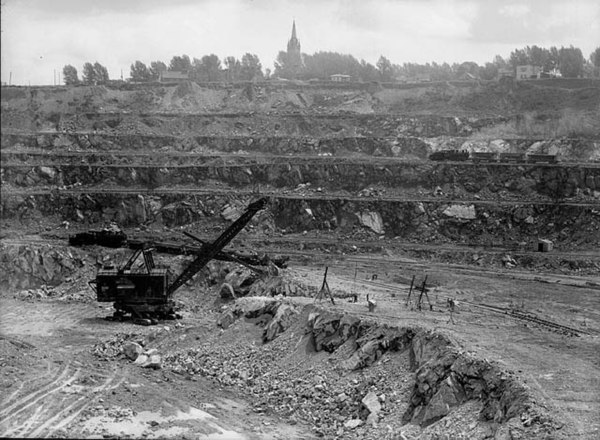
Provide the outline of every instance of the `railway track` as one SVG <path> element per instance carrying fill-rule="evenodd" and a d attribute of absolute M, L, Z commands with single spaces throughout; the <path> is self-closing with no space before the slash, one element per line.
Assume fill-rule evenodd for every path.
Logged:
<path fill-rule="evenodd" d="M 461 299 L 460 303 L 472 307 L 492 313 L 504 315 L 517 320 L 524 321 L 538 325 L 548 330 L 571 336 L 591 335 L 592 332 L 568 326 L 511 308 L 489 305 Z M 409 285 L 404 285 L 384 283 L 362 280 L 355 280 L 339 274 L 335 277 L 360 286 L 375 287 L 387 292 L 407 293 L 409 289 Z M 409 319 L 421 319 L 419 318 L 408 318 L 403 316 L 374 312 L 371 316 L 378 317 L 385 317 L 396 320 Z M 437 291 L 436 298 L 449 299 L 455 299 L 450 295 Z M 418 285 L 413 290 L 417 294 L 421 291 Z M 309 270 L 295 269 L 301 273 L 308 273 Z M 365 312 L 360 312 L 361 315 L 368 314 Z"/>
<path fill-rule="evenodd" d="M 477 304 L 464 301 L 466 304 L 483 309 L 489 310 L 493 312 L 503 314 L 515 319 L 530 322 L 556 332 L 565 334 L 571 336 L 580 336 L 583 334 L 588 335 L 592 334 L 588 331 L 582 330 L 567 326 L 548 320 L 544 319 L 513 309 L 484 304 Z"/>
<path fill-rule="evenodd" d="M 160 151 L 152 153 L 135 151 L 112 150 L 98 151 L 93 150 L 77 151 L 20 150 L 4 149 L 1 153 L 3 167 L 42 166 L 63 166 L 144 167 L 179 168 L 220 165 L 230 167 L 242 167 L 252 165 L 275 165 L 280 164 L 300 166 L 309 164 L 336 165 L 363 165 L 384 166 L 400 165 L 413 166 L 422 165 L 434 167 L 445 164 L 460 166 L 473 166 L 490 165 L 494 166 L 563 167 L 573 167 L 600 168 L 600 163 L 580 162 L 561 162 L 557 163 L 533 162 L 486 162 L 476 163 L 461 161 L 435 161 L 407 159 L 396 157 L 376 157 L 365 154 L 357 157 L 329 156 L 310 154 L 271 155 L 267 154 L 235 154 L 225 153 L 221 154 L 169 152 Z M 168 163 L 176 161 L 186 162 L 179 164 Z M 234 161 L 243 163 L 227 163 Z"/>

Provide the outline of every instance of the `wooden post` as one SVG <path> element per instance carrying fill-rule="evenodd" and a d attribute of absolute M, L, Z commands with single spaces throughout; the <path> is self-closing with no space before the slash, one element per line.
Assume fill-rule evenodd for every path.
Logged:
<path fill-rule="evenodd" d="M 412 292 L 412 291 L 414 284 L 415 279 L 415 275 L 413 275 L 411 282 L 411 283 L 408 296 L 406 302 L 406 306 L 408 306 Z"/>

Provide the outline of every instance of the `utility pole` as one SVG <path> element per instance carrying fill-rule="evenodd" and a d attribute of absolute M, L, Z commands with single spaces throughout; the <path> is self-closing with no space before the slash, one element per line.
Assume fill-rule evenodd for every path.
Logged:
<path fill-rule="evenodd" d="M 11 85 L 12 79 L 12 71 L 10 71 L 9 76 L 9 85 Z"/>
<path fill-rule="evenodd" d="M 54 69 L 53 72 L 53 81 L 55 87 L 56 85 L 56 69 Z"/>

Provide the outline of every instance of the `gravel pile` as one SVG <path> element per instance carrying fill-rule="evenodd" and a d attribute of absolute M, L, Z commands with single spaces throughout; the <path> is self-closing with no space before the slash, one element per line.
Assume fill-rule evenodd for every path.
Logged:
<path fill-rule="evenodd" d="M 235 388 L 249 397 L 254 412 L 280 416 L 289 423 L 304 423 L 312 425 L 316 435 L 331 438 L 342 436 L 346 438 L 377 438 L 400 430 L 402 414 L 406 409 L 413 382 L 407 353 L 386 353 L 371 367 L 355 372 L 343 368 L 342 363 L 354 350 L 351 340 L 332 354 L 312 351 L 310 337 L 304 334 L 305 316 L 272 342 L 264 345 L 254 345 L 247 340 L 237 340 L 224 337 L 226 332 L 238 334 L 249 334 L 256 331 L 250 328 L 256 325 L 240 319 L 222 333 L 213 333 L 200 345 L 190 349 L 179 350 L 165 356 L 163 367 L 187 375 L 192 379 L 197 375 L 210 378 L 223 386 Z M 371 399 L 366 405 L 363 401 L 369 394 Z M 375 408 L 377 412 L 372 415 L 368 407 Z M 380 404 L 373 407 L 373 397 Z"/>

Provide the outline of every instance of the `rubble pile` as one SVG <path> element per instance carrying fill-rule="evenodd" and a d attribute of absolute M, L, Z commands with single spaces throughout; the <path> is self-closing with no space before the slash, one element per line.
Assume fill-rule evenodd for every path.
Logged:
<path fill-rule="evenodd" d="M 140 346 L 140 348 L 146 344 L 145 336 L 137 333 L 125 333 L 117 332 L 109 338 L 105 340 L 97 342 L 92 348 L 93 353 L 100 358 L 105 359 L 113 359 L 122 356 L 124 356 L 130 359 L 131 351 L 125 348 L 127 346 L 134 343 Z"/>
<path fill-rule="evenodd" d="M 265 296 L 272 297 L 281 296 L 285 297 L 298 296 L 314 296 L 317 288 L 302 283 L 290 276 L 285 270 L 273 263 L 269 265 L 267 271 L 257 272 L 239 264 L 213 260 L 208 264 L 205 270 L 207 282 L 211 285 L 216 286 L 222 298 L 227 299 L 238 298 L 246 296 Z M 272 257 L 277 264 L 287 265 L 287 257 L 277 255 Z"/>

